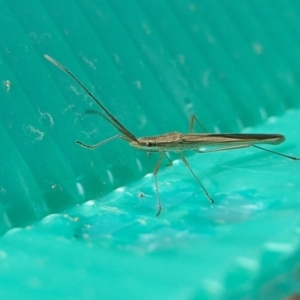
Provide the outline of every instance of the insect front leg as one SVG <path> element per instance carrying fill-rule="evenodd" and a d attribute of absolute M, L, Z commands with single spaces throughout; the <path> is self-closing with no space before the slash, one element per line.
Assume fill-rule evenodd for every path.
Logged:
<path fill-rule="evenodd" d="M 78 144 L 84 148 L 90 149 L 92 150 L 99 147 L 100 146 L 106 143 L 118 138 L 122 138 L 123 137 L 119 135 L 115 135 L 117 136 L 114 136 L 103 141 L 93 145 L 89 145 L 77 140 L 75 143 Z"/>

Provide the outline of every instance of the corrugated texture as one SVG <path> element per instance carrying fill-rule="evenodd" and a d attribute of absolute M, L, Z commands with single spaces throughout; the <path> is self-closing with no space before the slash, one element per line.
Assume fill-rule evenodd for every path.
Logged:
<path fill-rule="evenodd" d="M 138 136 L 153 135 L 176 130 L 188 132 L 190 115 L 195 114 L 210 132 L 280 132 L 287 135 L 287 144 L 277 149 L 288 154 L 297 153 L 299 113 L 288 109 L 298 107 L 300 96 L 300 25 L 299 20 L 300 6 L 297 1 L 147 1 L 33 1 L 29 3 L 7 0 L 0 3 L 0 137 L 1 141 L 0 174 L 0 231 L 36 223 L 44 217 L 48 217 L 27 230 L 11 231 L 1 239 L 0 263 L 5 273 L 2 295 L 8 297 L 15 280 L 26 278 L 20 290 L 24 296 L 39 298 L 49 293 L 49 278 L 55 278 L 50 283 L 58 289 L 48 297 L 97 298 L 101 295 L 116 297 L 144 296 L 165 298 L 238 299 L 250 293 L 253 299 L 286 295 L 298 287 L 297 270 L 293 269 L 297 260 L 299 180 L 297 163 L 249 150 L 190 157 L 190 164 L 217 202 L 212 208 L 183 165 L 177 163 L 159 174 L 159 184 L 164 206 L 162 219 L 155 218 L 155 194 L 152 177 L 142 177 L 153 170 L 157 157 L 136 151 L 122 141 L 114 141 L 94 151 L 89 151 L 74 144 L 76 140 L 92 144 L 113 136 L 117 131 L 105 119 L 87 111 L 101 111 L 72 79 L 44 59 L 44 53 L 52 56 L 71 70 L 129 130 Z M 76 204 L 92 199 L 99 199 L 76 208 Z M 16 271 L 19 261 L 24 262 L 24 269 Z M 283 274 L 286 285 L 275 279 Z M 110 270 L 110 260 L 114 262 L 114 270 Z M 99 258 L 109 256 L 108 262 Z M 273 269 L 268 273 L 274 259 Z"/>
<path fill-rule="evenodd" d="M 111 136 L 114 132 L 112 126 L 98 117 L 84 113 L 89 109 L 98 109 L 72 80 L 44 60 L 43 55 L 47 53 L 69 67 L 131 131 L 138 136 L 161 133 L 174 130 L 187 131 L 189 117 L 195 113 L 210 131 L 239 131 L 245 126 L 254 125 L 273 115 L 281 115 L 285 109 L 297 105 L 299 93 L 298 81 L 299 67 L 297 10 L 290 4 L 280 8 L 280 3 L 270 6 L 254 2 L 229 2 L 207 1 L 199 3 L 180 1 L 134 1 L 130 2 L 108 1 L 67 3 L 42 1 L 34 1 L 30 7 L 17 4 L 13 1 L 5 1 L 1 10 L 2 82 L 9 81 L 9 88 L 3 83 L 2 96 L 2 126 L 12 140 L 29 174 L 20 173 L 26 183 L 29 197 L 35 200 L 21 200 L 31 213 L 32 217 L 14 217 L 8 214 L 9 226 L 20 225 L 76 203 L 96 197 L 151 171 L 155 159 L 150 160 L 142 153 L 138 153 L 120 142 L 114 142 L 95 152 L 87 151 L 74 145 L 76 138 L 90 144 Z M 10 204 L 10 210 L 17 210 L 18 205 Z M 7 198 L 9 193 L 2 193 L 3 201 Z M 35 193 L 36 188 L 41 190 L 38 198 Z"/>

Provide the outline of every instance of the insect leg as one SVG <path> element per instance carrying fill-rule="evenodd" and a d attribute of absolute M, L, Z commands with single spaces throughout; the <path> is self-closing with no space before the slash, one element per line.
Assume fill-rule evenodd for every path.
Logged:
<path fill-rule="evenodd" d="M 194 129 L 194 122 L 196 121 L 200 126 L 205 133 L 207 133 L 207 131 L 201 123 L 197 118 L 195 115 L 192 115 L 190 119 L 189 133 L 193 133 Z"/>
<path fill-rule="evenodd" d="M 273 154 L 277 155 L 293 160 L 300 160 L 300 157 L 296 157 L 284 154 L 274 151 L 255 145 L 251 145 L 254 147 L 261 150 L 266 151 Z"/>
<path fill-rule="evenodd" d="M 76 143 L 77 144 L 78 144 L 83 147 L 89 149 L 94 149 L 106 143 L 118 138 L 122 138 L 123 137 L 119 135 L 115 135 L 115 136 L 109 138 L 103 141 L 93 145 L 88 145 L 82 142 L 77 140 Z"/>
<path fill-rule="evenodd" d="M 158 187 L 157 178 L 157 174 L 161 164 L 162 160 L 164 156 L 164 152 L 162 152 L 161 151 L 160 156 L 155 166 L 153 173 L 155 184 L 156 191 L 157 197 L 157 212 L 156 216 L 159 216 L 161 212 L 162 208 L 160 196 Z"/>
<path fill-rule="evenodd" d="M 203 190 L 207 197 L 211 203 L 214 203 L 214 201 L 206 189 L 197 177 L 196 175 L 191 168 L 187 160 L 183 155 L 181 152 L 181 158 L 185 165 L 189 170 L 193 176 L 199 184 Z"/>
<path fill-rule="evenodd" d="M 166 157 L 169 162 L 170 163 L 166 165 L 168 166 L 172 166 L 173 164 L 173 163 L 168 155 L 164 152 L 165 157 Z"/>

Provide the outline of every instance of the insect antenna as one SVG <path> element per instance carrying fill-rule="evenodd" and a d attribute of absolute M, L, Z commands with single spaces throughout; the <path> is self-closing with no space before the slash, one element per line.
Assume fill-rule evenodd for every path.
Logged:
<path fill-rule="evenodd" d="M 65 67 L 49 56 L 45 54 L 44 57 L 53 64 L 66 73 L 77 82 L 82 89 L 98 104 L 106 114 L 108 117 L 108 119 L 112 125 L 120 131 L 124 136 L 123 138 L 129 141 L 134 141 L 138 142 L 138 139 L 115 118 L 104 106 L 80 81 L 74 74 Z"/>

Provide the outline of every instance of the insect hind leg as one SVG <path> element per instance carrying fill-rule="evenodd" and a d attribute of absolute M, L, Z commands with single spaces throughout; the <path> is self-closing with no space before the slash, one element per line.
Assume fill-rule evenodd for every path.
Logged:
<path fill-rule="evenodd" d="M 252 144 L 251 146 L 264 151 L 277 155 L 284 157 L 288 159 L 295 160 L 300 160 L 300 157 L 297 157 L 288 155 L 278 152 L 271 150 L 255 145 Z"/>

